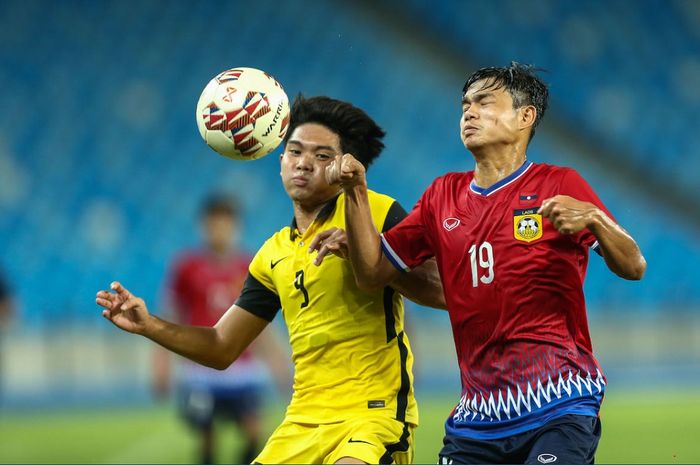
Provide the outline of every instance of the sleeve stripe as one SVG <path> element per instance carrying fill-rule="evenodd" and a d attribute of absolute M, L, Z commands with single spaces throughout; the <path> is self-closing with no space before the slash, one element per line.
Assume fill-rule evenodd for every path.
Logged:
<path fill-rule="evenodd" d="M 597 240 L 589 247 L 599 255 L 602 255 L 601 250 L 599 242 Z"/>
<path fill-rule="evenodd" d="M 396 253 L 387 242 L 383 234 L 380 236 L 381 240 L 381 246 L 384 253 L 395 268 L 399 269 L 401 271 L 405 271 L 407 272 L 411 270 Z"/>

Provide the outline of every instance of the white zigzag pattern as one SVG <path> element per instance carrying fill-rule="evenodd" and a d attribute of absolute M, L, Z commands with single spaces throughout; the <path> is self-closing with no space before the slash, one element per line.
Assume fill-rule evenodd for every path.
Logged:
<path fill-rule="evenodd" d="M 504 417 L 510 419 L 514 416 L 520 416 L 524 411 L 531 412 L 534 406 L 538 409 L 552 401 L 554 397 L 559 400 L 562 396 L 573 397 L 603 392 L 605 382 L 601 372 L 596 369 L 596 379 L 588 372 L 586 378 L 582 377 L 580 372 L 575 375 L 569 370 L 567 380 L 559 373 L 556 384 L 549 375 L 545 386 L 539 378 L 535 390 L 529 382 L 525 394 L 518 384 L 516 395 L 509 386 L 506 391 L 505 400 L 502 390 L 499 389 L 496 397 L 492 391 L 487 396 L 476 392 L 471 397 L 468 393 L 462 396 L 453 416 L 456 422 L 474 421 L 478 415 L 480 420 L 488 419 L 500 421 Z"/>

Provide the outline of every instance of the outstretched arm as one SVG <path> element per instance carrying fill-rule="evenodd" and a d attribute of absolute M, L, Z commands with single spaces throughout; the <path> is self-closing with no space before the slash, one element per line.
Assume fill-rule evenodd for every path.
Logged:
<path fill-rule="evenodd" d="M 118 327 L 128 332 L 143 335 L 169 350 L 203 365 L 219 369 L 224 369 L 234 362 L 243 351 L 267 325 L 268 321 L 256 316 L 242 308 L 234 305 L 224 314 L 214 327 L 206 327 L 179 325 L 161 319 L 149 313 L 145 302 L 132 294 L 118 282 L 113 282 L 111 288 L 114 292 L 103 290 L 97 293 L 96 302 L 104 308 L 102 315 Z"/>
<path fill-rule="evenodd" d="M 587 227 L 598 241 L 602 255 L 609 269 L 622 278 L 630 280 L 640 280 L 644 275 L 646 268 L 646 262 L 637 243 L 627 232 L 593 203 L 581 201 L 565 195 L 557 195 L 557 196 L 544 200 L 539 211 L 543 216 L 548 218 L 561 234 L 575 234 Z"/>

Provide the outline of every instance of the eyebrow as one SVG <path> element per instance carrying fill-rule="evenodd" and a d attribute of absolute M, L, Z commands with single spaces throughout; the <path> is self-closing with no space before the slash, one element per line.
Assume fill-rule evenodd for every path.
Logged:
<path fill-rule="evenodd" d="M 480 101 L 484 99 L 489 97 L 493 97 L 495 95 L 491 92 L 477 92 L 470 98 L 468 98 L 466 93 L 463 95 L 462 99 L 462 103 L 469 103 L 473 101 Z"/>
<path fill-rule="evenodd" d="M 316 145 L 314 150 L 318 151 L 319 150 L 327 150 L 333 152 L 337 150 L 334 147 L 325 145 Z M 306 146 L 303 143 L 297 140 L 289 140 L 287 144 L 294 144 L 302 147 Z"/>

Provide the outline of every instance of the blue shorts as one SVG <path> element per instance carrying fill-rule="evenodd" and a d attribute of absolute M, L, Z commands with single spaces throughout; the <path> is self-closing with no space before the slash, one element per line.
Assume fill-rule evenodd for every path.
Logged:
<path fill-rule="evenodd" d="M 183 383 L 178 390 L 178 401 L 180 413 L 191 426 L 201 429 L 208 428 L 212 425 L 215 416 L 223 416 L 239 423 L 243 417 L 257 414 L 260 410 L 263 387 L 256 385 L 234 388 L 213 387 L 200 384 L 191 384 Z"/>
<path fill-rule="evenodd" d="M 439 454 L 439 464 L 473 464 L 504 463 L 545 464 L 592 464 L 601 434 L 600 418 L 580 415 L 565 415 L 554 419 L 536 429 L 505 438 L 492 440 L 479 440 L 450 435 L 446 435 L 443 441 L 444 445 Z"/>

